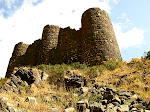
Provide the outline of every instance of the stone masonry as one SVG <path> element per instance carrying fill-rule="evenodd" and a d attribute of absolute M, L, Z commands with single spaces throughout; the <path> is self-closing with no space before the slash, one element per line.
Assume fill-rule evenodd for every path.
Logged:
<path fill-rule="evenodd" d="M 72 29 L 69 27 L 63 29 L 58 26 L 50 25 L 46 25 L 43 30 L 42 39 L 37 40 L 33 43 L 31 45 L 23 44 L 22 42 L 18 43 L 15 47 L 11 58 L 7 69 L 6 77 L 10 77 L 14 67 L 25 66 L 35 66 L 41 64 L 59 64 L 64 63 L 69 64 L 75 62 L 86 63 L 84 64 L 90 65 L 89 66 L 102 64 L 105 61 L 112 60 L 110 59 L 116 60 L 120 60 L 121 56 L 117 41 L 114 32 L 112 24 L 108 14 L 104 11 L 98 8 L 90 8 L 83 13 L 81 23 L 82 21 L 82 27 L 78 30 Z"/>
<path fill-rule="evenodd" d="M 82 63 L 86 63 L 87 65 L 91 65 L 100 64 L 104 61 L 106 61 L 112 59 L 116 60 L 121 58 L 120 52 L 116 38 L 114 32 L 113 27 L 111 23 L 111 21 L 107 12 L 103 11 L 98 8 L 91 8 L 84 12 L 84 13 L 82 16 L 82 26 L 81 30 L 82 44 Z"/>

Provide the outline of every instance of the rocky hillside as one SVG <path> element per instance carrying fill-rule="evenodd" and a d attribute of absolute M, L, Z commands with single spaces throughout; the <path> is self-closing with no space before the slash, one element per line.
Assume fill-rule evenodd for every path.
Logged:
<path fill-rule="evenodd" d="M 32 67 L 23 67 L 15 68 L 12 76 L 8 79 L 1 79 L 0 84 L 0 108 L 1 112 L 130 112 L 150 112 L 150 60 L 142 59 L 133 59 L 130 63 L 119 61 L 108 61 L 101 65 L 89 67 L 83 64 L 80 64 L 79 62 L 68 65 L 64 64 L 58 65 L 40 65 Z"/>

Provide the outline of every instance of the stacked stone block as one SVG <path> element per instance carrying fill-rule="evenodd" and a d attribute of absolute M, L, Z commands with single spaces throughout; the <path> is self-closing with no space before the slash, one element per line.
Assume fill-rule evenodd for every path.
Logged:
<path fill-rule="evenodd" d="M 93 65 L 100 64 L 104 61 L 107 61 L 112 59 L 117 60 L 117 59 L 121 59 L 120 51 L 118 45 L 114 32 L 112 24 L 108 14 L 104 11 L 99 9 L 100 8 L 91 8 L 84 12 L 84 13 L 82 16 L 82 26 L 81 30 L 82 44 L 82 63 L 86 63 L 88 65 Z"/>
<path fill-rule="evenodd" d="M 46 25 L 44 28 L 42 36 L 42 41 L 41 39 L 42 43 L 42 46 L 40 54 L 41 56 L 40 55 L 42 62 L 40 63 L 46 64 L 50 63 L 47 61 L 51 60 L 49 58 L 49 53 L 51 49 L 52 51 L 53 47 L 55 49 L 57 47 L 58 41 L 59 30 L 60 30 L 59 26 L 50 25 Z"/>
<path fill-rule="evenodd" d="M 30 65 L 28 66 L 32 65 L 30 66 L 36 66 L 34 65 L 40 64 L 39 61 L 40 60 L 39 57 L 39 53 L 42 46 L 42 42 L 40 38 L 39 40 L 34 41 L 34 43 L 32 43 L 32 44 L 28 46 L 27 50 L 24 56 L 24 60 L 26 60 L 25 66 L 26 65 Z"/>
<path fill-rule="evenodd" d="M 80 60 L 80 40 L 79 35 L 80 37 L 80 31 L 76 31 L 75 29 L 72 29 L 69 27 L 65 28 L 60 30 L 58 49 L 61 57 L 58 59 L 62 59 L 60 61 L 61 63 L 65 63 L 69 64 L 75 62 L 79 62 Z"/>

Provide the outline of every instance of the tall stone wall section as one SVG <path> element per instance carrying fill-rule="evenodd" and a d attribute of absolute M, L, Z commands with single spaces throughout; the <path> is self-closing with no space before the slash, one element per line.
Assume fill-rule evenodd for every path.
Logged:
<path fill-rule="evenodd" d="M 103 61 L 112 60 L 110 59 L 116 60 L 120 60 L 121 56 L 117 42 L 114 32 L 112 24 L 108 14 L 104 11 L 103 11 L 98 8 L 90 8 L 83 13 L 81 23 L 82 21 L 82 26 L 80 30 L 71 29 L 70 27 L 65 28 L 61 28 L 58 26 L 50 25 L 46 25 L 43 30 L 42 37 L 41 39 L 35 41 L 31 45 L 23 44 L 22 42 L 17 44 L 15 47 L 7 69 L 6 77 L 10 77 L 14 67 L 21 66 L 34 66 L 42 64 L 59 64 L 64 63 L 69 64 L 75 62 L 86 63 L 84 64 L 91 65 L 98 65 L 103 63 Z"/>
<path fill-rule="evenodd" d="M 60 52 L 60 58 L 59 56 L 60 62 L 61 63 L 65 63 L 69 64 L 73 62 L 80 62 L 81 53 L 80 49 L 81 47 L 81 42 L 79 36 L 80 38 L 80 31 L 76 31 L 75 29 L 71 29 L 70 27 L 66 27 L 68 28 L 62 29 L 60 30 L 58 49 L 59 54 Z"/>
<path fill-rule="evenodd" d="M 104 61 L 106 61 L 112 59 L 116 60 L 117 59 L 121 59 L 120 51 L 118 45 L 114 32 L 112 24 L 108 14 L 104 11 L 99 9 L 100 8 L 91 8 L 84 12 L 84 13 L 82 16 L 82 26 L 81 30 L 82 44 L 82 63 L 86 63 L 88 65 L 93 65 L 100 64 Z"/>

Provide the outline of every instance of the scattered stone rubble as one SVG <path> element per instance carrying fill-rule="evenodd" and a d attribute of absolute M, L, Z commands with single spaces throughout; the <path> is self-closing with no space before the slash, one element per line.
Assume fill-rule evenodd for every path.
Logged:
<path fill-rule="evenodd" d="M 67 71 L 65 76 L 64 79 L 67 90 L 71 90 L 69 89 L 72 88 L 78 92 L 74 94 L 78 97 L 79 101 L 75 102 L 75 104 L 71 104 L 71 101 L 69 105 L 69 106 L 62 110 L 60 107 L 56 107 L 50 108 L 51 112 L 150 112 L 150 101 L 145 101 L 137 95 L 134 91 L 118 90 L 104 85 L 95 81 L 96 83 L 89 87 L 85 78 L 81 73 L 77 73 L 75 69 L 71 71 Z M 33 68 L 19 68 L 11 78 L 2 86 L 0 90 L 3 91 L 12 91 L 16 93 L 20 93 L 20 87 L 22 86 L 26 86 L 34 84 L 38 87 L 40 85 L 40 81 L 42 81 L 46 80 L 47 74 L 44 73 L 37 70 Z M 8 102 L 8 99 L 4 97 L 0 97 L 0 111 L 3 112 L 26 112 L 26 110 L 21 108 L 20 110 L 16 110 L 13 105 L 16 103 L 12 103 Z M 57 101 L 61 102 L 63 98 L 54 94 L 47 94 L 44 101 L 48 103 L 51 103 L 51 101 Z M 23 101 L 36 106 L 38 102 L 36 97 L 27 97 L 26 99 L 17 97 L 22 100 L 24 100 Z M 70 97 L 66 95 L 66 98 Z"/>
<path fill-rule="evenodd" d="M 46 73 L 36 70 L 38 69 L 30 68 L 22 67 L 17 70 L 16 71 L 13 75 L 12 73 L 12 77 L 9 79 L 7 81 L 0 89 L 0 92 L 5 91 L 12 91 L 16 93 L 20 93 L 20 89 L 22 89 L 19 87 L 26 87 L 32 84 L 35 84 L 37 87 L 40 86 L 40 82 L 41 82 L 47 79 L 48 75 Z"/>
<path fill-rule="evenodd" d="M 119 90 L 121 91 L 108 87 L 109 86 L 104 86 L 101 84 L 96 84 L 92 87 L 86 87 L 87 91 L 85 93 L 83 90 L 84 87 L 81 87 L 80 89 L 80 93 L 82 93 L 78 96 L 81 97 L 88 96 L 89 98 L 89 102 L 85 102 L 84 100 L 79 101 L 77 104 L 77 105 L 81 105 L 79 106 L 81 110 L 85 111 L 86 109 L 90 109 L 90 111 L 95 112 L 130 112 L 146 112 L 150 111 L 150 101 L 145 101 L 138 97 L 136 93 L 133 91 Z M 93 100 L 90 101 L 90 98 L 92 98 L 95 100 L 91 101 Z M 96 98 L 96 101 L 95 99 Z"/>
<path fill-rule="evenodd" d="M 67 71 L 64 79 L 65 85 L 67 90 L 68 89 L 71 87 L 72 88 L 77 88 L 82 87 L 87 85 L 87 81 L 86 81 L 85 77 L 82 76 L 81 73 L 77 73 L 77 70 L 73 70 L 71 71 Z"/>

